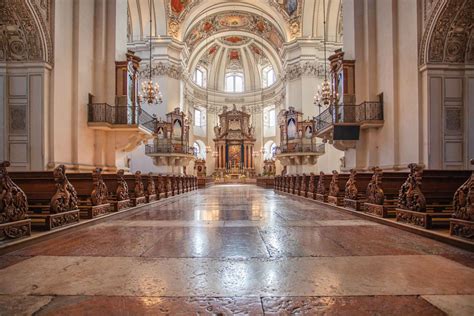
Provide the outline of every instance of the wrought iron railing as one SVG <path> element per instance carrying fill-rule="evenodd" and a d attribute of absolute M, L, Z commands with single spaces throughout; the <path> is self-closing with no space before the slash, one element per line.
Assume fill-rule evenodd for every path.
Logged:
<path fill-rule="evenodd" d="M 289 144 L 284 144 L 276 148 L 276 154 L 297 153 L 318 153 L 322 154 L 325 153 L 325 144 L 293 144 L 287 145 Z"/>
<path fill-rule="evenodd" d="M 192 155 L 197 156 L 197 153 L 195 148 L 191 146 L 185 146 L 170 144 L 149 144 L 145 146 L 145 154 L 149 155 L 164 154 L 169 154 L 174 153 Z"/>
<path fill-rule="evenodd" d="M 139 107 L 133 106 L 115 106 L 105 103 L 92 103 L 88 105 L 88 123 L 106 123 L 114 125 L 140 125 L 151 132 L 154 132 L 155 118 Z"/>
<path fill-rule="evenodd" d="M 329 126 L 338 123 L 353 123 L 355 124 L 370 121 L 383 121 L 383 103 L 376 101 L 366 101 L 358 105 L 335 105 L 330 106 L 320 114 L 314 118 L 316 131 L 320 131 L 323 130 Z"/>

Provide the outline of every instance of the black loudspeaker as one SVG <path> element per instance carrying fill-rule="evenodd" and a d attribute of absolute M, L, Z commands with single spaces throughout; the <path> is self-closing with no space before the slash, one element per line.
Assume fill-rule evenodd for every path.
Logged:
<path fill-rule="evenodd" d="M 333 135 L 333 140 L 357 140 L 359 139 L 360 127 L 359 125 L 336 125 L 334 126 Z"/>

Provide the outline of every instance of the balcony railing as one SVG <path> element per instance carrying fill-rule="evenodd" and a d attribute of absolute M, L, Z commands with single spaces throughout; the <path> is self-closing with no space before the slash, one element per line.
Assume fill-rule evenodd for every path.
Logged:
<path fill-rule="evenodd" d="M 92 103 L 88 105 L 88 123 L 107 123 L 113 125 L 139 125 L 152 132 L 154 131 L 154 125 L 155 118 L 142 109 L 135 106 L 115 106 L 105 103 Z"/>
<path fill-rule="evenodd" d="M 184 146 L 169 144 L 149 144 L 145 146 L 145 154 L 149 155 L 166 154 L 173 154 L 173 153 L 190 155 L 197 156 L 197 153 L 194 147 L 188 146 Z"/>
<path fill-rule="evenodd" d="M 364 122 L 377 121 L 383 121 L 383 103 L 377 101 L 373 102 L 369 100 L 358 105 L 342 105 L 330 106 L 315 118 L 315 127 L 316 131 L 321 131 L 334 124 L 341 123 L 348 123 L 359 124 Z"/>
<path fill-rule="evenodd" d="M 290 145 L 290 146 L 285 144 L 280 146 L 276 148 L 276 154 L 299 153 L 313 153 L 324 154 L 325 152 L 325 144 L 298 144 Z"/>

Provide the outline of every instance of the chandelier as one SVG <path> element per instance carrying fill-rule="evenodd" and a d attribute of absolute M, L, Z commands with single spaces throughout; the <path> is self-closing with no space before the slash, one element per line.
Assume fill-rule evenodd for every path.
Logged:
<path fill-rule="evenodd" d="M 318 106 L 321 109 L 322 106 L 328 107 L 330 105 L 337 103 L 337 99 L 338 97 L 337 93 L 333 93 L 331 85 L 327 78 L 327 67 L 326 44 L 326 13 L 325 0 L 323 0 L 323 13 L 324 11 L 323 20 L 323 28 L 324 36 L 323 34 L 324 56 L 324 79 L 321 85 L 319 85 L 316 93 L 314 96 L 314 104 Z"/>
<path fill-rule="evenodd" d="M 149 104 L 160 104 L 163 102 L 162 97 L 162 93 L 160 92 L 160 88 L 158 83 L 154 83 L 152 79 L 152 12 L 151 5 L 151 0 L 149 2 L 150 29 L 149 38 L 149 59 L 150 57 L 149 75 L 148 80 L 142 82 L 141 93 L 139 97 L 140 102 L 145 102 Z"/>

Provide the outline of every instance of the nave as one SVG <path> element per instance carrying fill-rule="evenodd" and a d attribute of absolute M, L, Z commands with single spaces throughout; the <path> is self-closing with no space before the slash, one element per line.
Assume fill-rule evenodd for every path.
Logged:
<path fill-rule="evenodd" d="M 0 314 L 70 315 L 217 314 L 283 315 L 290 314 L 351 314 L 416 315 L 472 314 L 474 297 L 474 255 L 466 251 L 391 227 L 362 219 L 346 212 L 250 185 L 215 185 L 129 211 L 85 227 L 70 229 L 49 239 L 0 256 Z"/>

